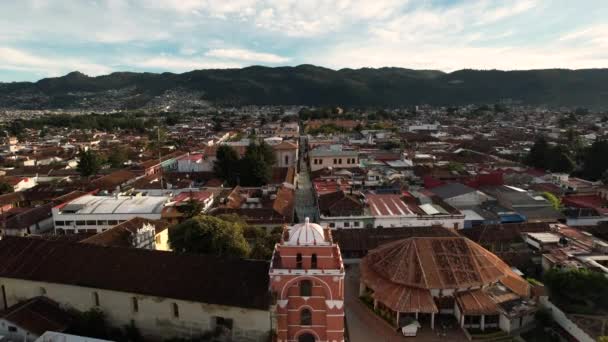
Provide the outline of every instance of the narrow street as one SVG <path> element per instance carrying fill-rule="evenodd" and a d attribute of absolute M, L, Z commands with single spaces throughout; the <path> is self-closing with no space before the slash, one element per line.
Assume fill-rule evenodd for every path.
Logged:
<path fill-rule="evenodd" d="M 305 137 L 300 137 L 300 149 L 299 153 L 300 165 L 300 171 L 298 177 L 298 186 L 296 192 L 296 200 L 295 207 L 298 220 L 300 223 L 304 222 L 306 217 L 310 218 L 311 222 L 317 222 L 318 219 L 317 214 L 317 209 L 315 204 L 311 181 L 310 179 L 309 168 L 306 159 L 306 141 Z"/>

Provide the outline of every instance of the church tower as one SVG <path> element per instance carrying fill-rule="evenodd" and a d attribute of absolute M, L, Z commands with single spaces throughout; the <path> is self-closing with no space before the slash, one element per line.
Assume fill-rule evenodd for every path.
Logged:
<path fill-rule="evenodd" d="M 338 245 L 333 242 L 330 229 L 311 223 L 307 217 L 305 223 L 287 227 L 280 242 L 275 247 L 269 271 L 271 290 L 276 301 L 275 311 L 276 319 L 277 342 L 344 342 L 344 267 Z"/>

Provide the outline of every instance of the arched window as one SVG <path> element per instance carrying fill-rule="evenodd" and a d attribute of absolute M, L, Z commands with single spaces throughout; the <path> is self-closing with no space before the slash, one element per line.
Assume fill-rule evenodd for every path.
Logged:
<path fill-rule="evenodd" d="M 308 326 L 312 325 L 312 314 L 310 310 L 305 308 L 304 310 L 303 308 L 300 314 L 300 325 L 304 326 Z"/>
<path fill-rule="evenodd" d="M 285 164 L 286 166 L 289 165 L 289 157 L 287 154 L 284 159 L 285 159 Z"/>
<path fill-rule="evenodd" d="M 310 297 L 312 294 L 312 282 L 309 280 L 304 280 L 300 281 L 300 296 L 306 297 Z"/>
<path fill-rule="evenodd" d="M 301 253 L 297 253 L 296 260 L 296 268 L 298 269 L 302 269 L 302 255 Z"/>
<path fill-rule="evenodd" d="M 317 256 L 316 254 L 312 254 L 311 259 L 311 267 L 312 269 L 316 269 L 317 267 Z"/>

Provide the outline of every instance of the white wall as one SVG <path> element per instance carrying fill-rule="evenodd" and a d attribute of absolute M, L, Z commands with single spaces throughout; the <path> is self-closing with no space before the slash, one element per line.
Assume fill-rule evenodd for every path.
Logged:
<path fill-rule="evenodd" d="M 0 318 L 0 336 L 4 336 L 6 338 L 10 340 L 19 341 L 23 341 L 26 336 L 27 342 L 31 342 L 35 340 L 38 336 L 34 335 L 18 326 L 10 322 Z M 10 332 L 8 327 L 16 329 L 16 331 Z"/>
<path fill-rule="evenodd" d="M 547 297 L 540 297 L 540 302 L 542 306 L 550 310 L 550 312 L 554 320 L 565 330 L 579 341 L 582 342 L 594 342 L 595 340 L 586 333 L 567 317 L 566 314 L 549 301 Z"/>
<path fill-rule="evenodd" d="M 47 296 L 62 305 L 85 311 L 94 307 L 93 293 L 98 292 L 100 304 L 99 308 L 105 312 L 111 324 L 117 326 L 129 324 L 133 320 L 140 331 L 145 336 L 165 339 L 176 336 L 187 337 L 213 329 L 213 317 L 218 316 L 233 319 L 233 341 L 261 341 L 270 330 L 270 322 L 269 311 L 233 307 L 142 295 L 130 293 L 59 284 L 7 278 L 0 278 L 0 285 L 4 285 L 8 306 L 41 295 L 43 287 Z M 177 303 L 179 308 L 179 318 L 174 317 L 172 311 L 172 303 Z M 134 312 L 132 306 L 132 297 L 137 297 L 139 310 Z"/>
<path fill-rule="evenodd" d="M 98 233 L 115 226 L 114 224 L 88 225 L 76 225 L 76 221 L 100 221 L 107 221 L 111 220 L 120 221 L 126 221 L 136 217 L 139 217 L 153 220 L 157 220 L 161 219 L 161 213 L 141 213 L 107 214 L 59 214 L 57 209 L 53 209 L 53 221 L 72 221 L 72 224 L 63 226 L 55 225 L 55 229 L 63 229 L 67 231 L 72 231 L 82 229 L 95 229 Z"/>

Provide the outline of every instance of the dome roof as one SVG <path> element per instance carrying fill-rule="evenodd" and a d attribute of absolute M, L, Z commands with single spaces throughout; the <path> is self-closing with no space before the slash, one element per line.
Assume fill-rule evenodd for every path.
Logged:
<path fill-rule="evenodd" d="M 499 258 L 479 245 L 463 237 L 443 237 L 441 238 L 411 238 L 386 244 L 370 252 L 364 259 L 365 266 L 371 269 L 377 275 L 394 284 L 426 289 L 459 288 L 482 286 L 513 276 L 510 267 Z"/>
<path fill-rule="evenodd" d="M 289 228 L 289 239 L 286 243 L 286 245 L 327 245 L 330 243 L 326 240 L 323 228 L 319 225 L 314 223 L 310 223 L 309 218 L 306 218 L 304 223 L 294 225 Z"/>

